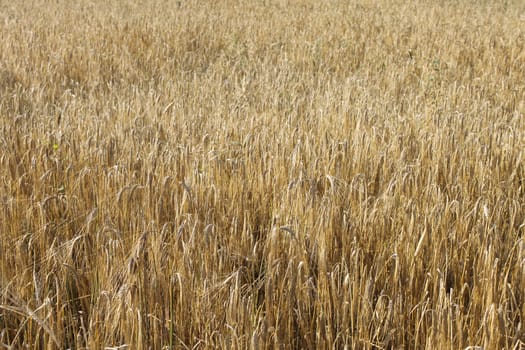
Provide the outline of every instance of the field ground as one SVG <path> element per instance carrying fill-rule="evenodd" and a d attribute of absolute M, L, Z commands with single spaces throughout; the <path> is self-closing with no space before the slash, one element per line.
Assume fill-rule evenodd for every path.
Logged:
<path fill-rule="evenodd" d="M 462 349 L 472 345 L 490 349 L 525 349 L 525 4 L 520 1 L 254 0 L 42 1 L 0 1 L 0 348 L 23 349 L 153 349 L 262 348 L 329 349 Z"/>

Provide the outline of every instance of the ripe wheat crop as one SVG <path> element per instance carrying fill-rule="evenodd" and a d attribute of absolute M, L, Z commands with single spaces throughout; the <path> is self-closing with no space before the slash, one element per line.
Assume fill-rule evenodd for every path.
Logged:
<path fill-rule="evenodd" d="M 525 6 L 521 1 L 339 0 L 230 0 L 0 1 L 0 349 L 464 349 L 525 349 Z"/>

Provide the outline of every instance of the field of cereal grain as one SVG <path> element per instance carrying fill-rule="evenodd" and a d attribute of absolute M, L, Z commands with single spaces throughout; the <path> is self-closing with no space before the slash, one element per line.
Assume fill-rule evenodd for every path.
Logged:
<path fill-rule="evenodd" d="M 521 1 L 321 0 L 152 0 L 0 1 L 0 349 L 466 349 L 525 349 L 525 6 Z"/>

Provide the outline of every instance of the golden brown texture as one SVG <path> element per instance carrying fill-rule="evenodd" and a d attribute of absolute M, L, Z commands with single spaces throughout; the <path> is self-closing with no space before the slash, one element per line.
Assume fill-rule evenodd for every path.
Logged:
<path fill-rule="evenodd" d="M 0 3 L 0 347 L 51 349 L 247 348 L 454 349 L 483 345 L 484 349 L 523 349 L 525 345 L 525 163 L 525 6 L 519 2 L 342 0 L 190 1 L 29 1 Z"/>

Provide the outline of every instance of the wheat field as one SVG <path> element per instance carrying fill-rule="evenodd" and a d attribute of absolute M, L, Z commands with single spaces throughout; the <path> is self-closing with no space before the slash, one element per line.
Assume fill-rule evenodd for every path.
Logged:
<path fill-rule="evenodd" d="M 0 1 L 0 349 L 525 349 L 525 4 L 520 1 L 282 0 L 150 0 Z"/>

